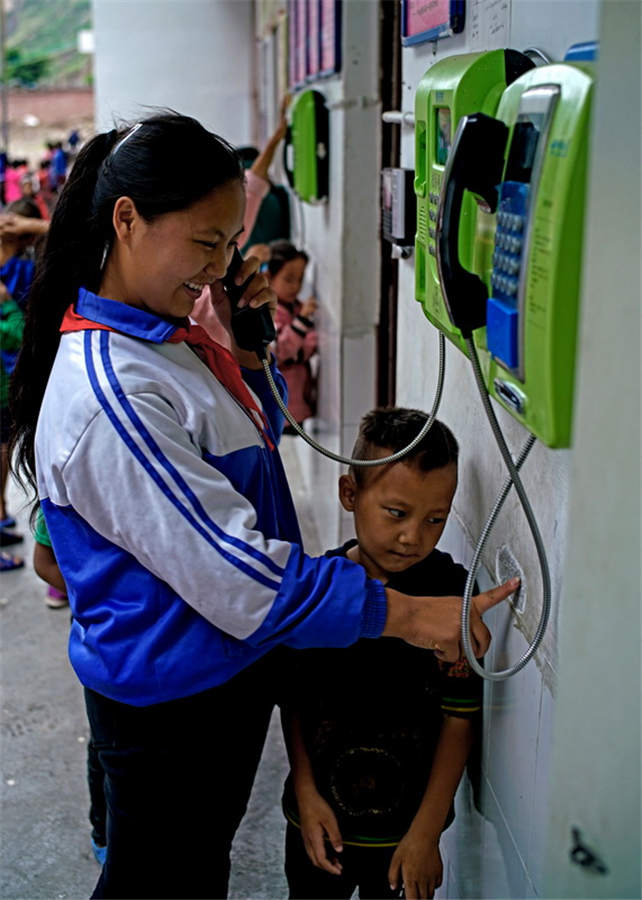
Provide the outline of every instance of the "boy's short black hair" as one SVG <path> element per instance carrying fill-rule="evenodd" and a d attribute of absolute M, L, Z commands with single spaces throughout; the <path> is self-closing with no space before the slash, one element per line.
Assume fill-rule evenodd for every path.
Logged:
<path fill-rule="evenodd" d="M 376 450 L 384 449 L 394 453 L 408 446 L 423 428 L 428 417 L 426 413 L 413 409 L 393 407 L 373 409 L 363 417 L 360 424 L 359 434 L 353 449 L 353 457 L 357 459 L 368 459 L 377 457 Z M 412 451 L 400 461 L 411 464 L 425 473 L 445 466 L 451 463 L 457 464 L 459 449 L 457 441 L 449 428 L 439 420 L 435 420 L 428 432 Z M 366 471 L 373 471 L 369 468 L 354 466 L 350 470 L 359 487 L 364 484 Z"/>

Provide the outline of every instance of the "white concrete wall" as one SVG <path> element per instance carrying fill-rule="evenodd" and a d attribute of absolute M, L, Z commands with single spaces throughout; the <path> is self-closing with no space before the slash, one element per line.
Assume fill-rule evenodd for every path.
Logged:
<path fill-rule="evenodd" d="M 343 63 L 341 75 L 316 82 L 313 86 L 325 95 L 330 111 L 330 183 L 328 203 L 317 207 L 295 201 L 295 243 L 303 244 L 315 262 L 315 291 L 321 306 L 317 318 L 320 342 L 320 410 L 313 426 L 318 440 L 335 452 L 350 453 L 361 415 L 373 406 L 375 395 L 375 329 L 379 308 L 379 188 L 381 108 L 378 98 L 378 4 L 369 0 L 351 0 L 343 5 Z M 317 498 L 317 524 L 326 544 L 336 543 L 346 522 L 340 517 L 336 485 L 341 468 L 298 441 L 297 449 L 306 479 Z M 328 485 L 328 490 L 316 491 L 319 484 Z"/>
<path fill-rule="evenodd" d="M 548 851 L 545 881 L 548 895 L 558 897 L 641 897 L 640 797 L 640 720 L 641 712 L 640 623 L 640 5 L 633 0 L 603 4 L 599 77 L 595 100 L 594 137 L 586 246 L 575 430 L 577 448 L 572 461 L 566 577 L 560 601 L 559 683 L 554 722 L 554 744 L 550 782 Z M 584 843 L 602 859 L 609 871 L 604 876 L 569 863 L 572 827 L 580 828 Z"/>
<path fill-rule="evenodd" d="M 482 815 L 473 808 L 466 786 L 459 794 L 457 822 L 444 839 L 446 875 L 441 897 L 532 897 L 545 895 L 546 839 L 550 824 L 550 776 L 555 698 L 559 674 L 558 648 L 560 599 L 565 576 L 569 523 L 569 496 L 572 467 L 583 449 L 553 451 L 536 444 L 523 474 L 547 548 L 553 583 L 553 609 L 547 634 L 535 661 L 507 683 L 488 685 L 485 706 Z M 361 414 L 371 405 L 374 388 L 374 330 L 378 305 L 376 233 L 378 190 L 377 150 L 370 145 L 378 132 L 372 111 L 354 104 L 360 93 L 369 98 L 377 90 L 375 76 L 357 89 L 350 81 L 354 71 L 348 51 L 342 78 L 323 86 L 331 105 L 331 196 L 327 209 L 305 209 L 303 239 L 317 262 L 317 290 L 322 303 L 322 405 L 318 422 L 323 440 L 348 452 Z M 443 55 L 506 46 L 537 46 L 555 59 L 561 59 L 570 44 L 599 37 L 598 0 L 515 1 L 511 4 L 480 0 L 469 5 L 469 30 L 436 46 L 424 45 L 403 49 L 403 109 L 412 112 L 416 87 L 425 70 Z M 461 485 L 442 545 L 465 563 L 469 562 L 475 540 L 505 474 L 478 401 L 467 361 L 450 347 L 442 417 L 452 426 L 462 445 Z M 534 633 L 540 610 L 541 583 L 532 540 L 516 501 L 511 498 L 489 543 L 480 580 L 487 585 L 494 579 L 497 550 L 508 543 L 524 570 L 528 602 L 525 614 L 516 619 L 507 606 L 488 616 L 495 638 L 487 665 L 497 669 L 520 657 Z M 414 298 L 414 261 L 400 263 L 397 403 L 429 408 L 435 385 L 437 337 Z M 328 544 L 345 534 L 350 525 L 338 517 L 334 487 L 339 467 L 321 459 L 299 442 L 298 450 L 318 503 L 318 525 Z M 522 445 L 527 432 L 499 408 L 498 416 L 513 449 Z M 403 129 L 402 165 L 414 167 L 413 129 Z M 373 13 L 360 3 L 347 2 L 348 21 Z M 355 50 L 368 45 L 360 23 Z M 355 53 L 356 70 L 364 66 L 363 56 Z M 348 30 L 343 47 L 352 47 Z"/>
<path fill-rule="evenodd" d="M 599 162 L 593 163 L 591 191 L 601 189 L 589 208 L 589 278 L 594 299 L 584 296 L 580 373 L 584 378 L 584 428 L 579 418 L 574 450 L 553 451 L 537 445 L 525 467 L 524 478 L 547 548 L 553 583 L 553 609 L 549 628 L 535 661 L 507 683 L 487 685 L 485 708 L 482 817 L 472 807 L 466 789 L 458 797 L 459 817 L 445 839 L 447 876 L 439 897 L 639 896 L 639 730 L 640 726 L 639 641 L 639 506 L 630 497 L 639 498 L 639 478 L 627 493 L 626 479 L 639 456 L 625 420 L 640 413 L 630 386 L 639 380 L 639 30 L 632 4 L 605 3 L 612 16 L 617 6 L 620 29 L 633 28 L 603 47 L 603 66 L 609 65 L 612 80 L 599 96 L 604 120 Z M 404 108 L 412 112 L 415 88 L 425 69 L 444 55 L 503 46 L 536 46 L 558 60 L 571 43 L 599 37 L 599 5 L 595 2 L 513 0 L 512 5 L 483 0 L 467 8 L 477 15 L 477 30 L 440 43 L 435 54 L 428 45 L 403 50 Z M 452 427 L 463 446 L 460 487 L 443 545 L 465 563 L 504 474 L 477 399 L 468 361 L 450 347 L 442 416 Z M 530 612 L 515 618 L 506 605 L 487 617 L 495 638 L 487 664 L 495 669 L 519 658 L 532 637 L 539 612 L 540 580 L 534 549 L 522 515 L 514 499 L 508 504 L 486 550 L 485 565 L 493 578 L 497 549 L 508 543 L 524 569 Z M 436 334 L 413 299 L 413 259 L 401 264 L 397 403 L 429 407 L 436 373 Z M 609 881 L 578 871 L 568 862 L 571 823 L 585 824 L 585 838 L 619 865 Z M 634 269 L 638 272 L 637 288 L 623 302 L 638 311 L 638 323 L 625 335 L 611 305 L 604 307 L 614 271 L 618 281 L 635 286 Z M 604 568 L 604 578 L 624 593 L 623 615 L 614 622 L 592 561 L 613 555 L 614 564 Z M 587 594 L 595 643 L 616 657 L 612 675 L 596 698 L 593 683 L 601 667 L 587 637 Z M 497 407 L 510 446 L 518 449 L 527 435 L 523 428 Z M 631 455 L 615 461 L 610 480 L 599 473 L 620 439 Z M 600 753 L 616 746 L 621 767 L 612 779 Z M 402 165 L 414 166 L 413 130 L 404 130 Z M 629 89 L 626 109 L 608 115 L 623 78 Z M 623 661 L 617 634 L 629 612 L 632 629 Z M 599 481 L 606 496 L 587 499 L 591 479 Z M 600 360 L 611 357 L 619 377 L 611 381 Z M 610 508 L 620 528 L 614 534 L 602 520 Z M 604 392 L 603 418 L 596 419 L 597 384 Z M 628 193 L 635 200 L 623 219 L 618 212 Z M 560 665 L 560 614 L 565 614 L 562 669 Z M 558 684 L 565 704 L 553 720 Z M 621 73 L 620 55 L 630 61 L 631 75 Z M 605 223 L 604 204 L 613 187 L 608 207 L 613 215 Z M 553 747 L 556 767 L 553 791 L 550 786 Z M 629 694 L 613 699 L 622 684 L 629 685 Z M 618 498 L 623 498 L 623 523 L 617 519 Z M 598 508 L 599 540 L 591 511 Z M 605 316 L 613 326 L 605 333 L 600 324 Z M 597 723 L 594 698 L 605 717 Z M 569 507 L 572 476 L 575 502 Z M 638 227 L 630 220 L 635 207 Z M 601 283 L 591 276 L 602 272 Z"/>
<path fill-rule="evenodd" d="M 205 126 L 238 145 L 251 143 L 254 81 L 253 72 L 253 12 L 251 0 L 93 0 L 94 28 L 96 40 L 95 61 L 96 122 L 98 129 L 111 129 L 114 118 L 128 120 L 149 114 L 147 107 L 169 107 L 199 119 Z"/>

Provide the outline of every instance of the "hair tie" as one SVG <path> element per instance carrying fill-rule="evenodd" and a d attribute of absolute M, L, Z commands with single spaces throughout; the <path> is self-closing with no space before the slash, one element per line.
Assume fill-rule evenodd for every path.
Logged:
<path fill-rule="evenodd" d="M 110 156 L 112 159 L 125 143 L 141 128 L 143 124 L 142 122 L 137 122 L 115 146 L 111 151 Z"/>

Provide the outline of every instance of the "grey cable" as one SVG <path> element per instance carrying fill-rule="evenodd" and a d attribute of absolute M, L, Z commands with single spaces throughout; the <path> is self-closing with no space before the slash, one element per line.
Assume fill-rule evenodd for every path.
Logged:
<path fill-rule="evenodd" d="M 479 539 L 468 575 L 463 598 L 461 615 L 462 627 L 462 642 L 466 656 L 471 667 L 477 674 L 489 681 L 502 681 L 520 671 L 529 661 L 539 647 L 549 619 L 551 604 L 551 591 L 550 574 L 544 546 L 534 514 L 518 472 L 535 442 L 535 437 L 530 435 L 515 462 L 506 443 L 493 409 L 483 379 L 474 341 L 470 337 L 466 341 L 477 385 L 487 417 L 509 474 Z M 470 612 L 472 592 L 476 574 L 487 539 L 512 485 L 514 486 L 523 509 L 534 541 L 541 569 L 543 592 L 541 616 L 534 639 L 518 662 L 506 669 L 492 672 L 481 667 L 473 653 L 470 636 Z"/>
<path fill-rule="evenodd" d="M 354 459 L 336 454 L 323 447 L 305 432 L 296 421 L 288 410 L 281 397 L 273 378 L 268 361 L 264 358 L 262 361 L 265 374 L 272 392 L 283 415 L 301 437 L 314 449 L 323 455 L 335 461 L 349 466 L 372 467 L 392 463 L 401 459 L 413 450 L 427 434 L 435 419 L 439 408 L 443 391 L 445 368 L 445 336 L 439 332 L 439 368 L 436 391 L 432 409 L 426 422 L 417 436 L 404 448 L 391 455 L 382 458 L 372 459 Z"/>

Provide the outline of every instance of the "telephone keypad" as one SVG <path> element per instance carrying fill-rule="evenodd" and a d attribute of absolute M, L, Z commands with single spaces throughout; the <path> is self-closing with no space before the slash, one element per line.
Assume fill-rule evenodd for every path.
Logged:
<path fill-rule="evenodd" d="M 487 306 L 487 345 L 490 352 L 510 369 L 516 369 L 519 363 L 518 319 L 519 313 L 517 303 L 519 288 L 519 274 L 521 267 L 524 244 L 523 233 L 526 220 L 529 186 L 519 182 L 503 182 L 500 187 L 496 225 L 495 244 L 492 258 L 491 291 Z"/>

